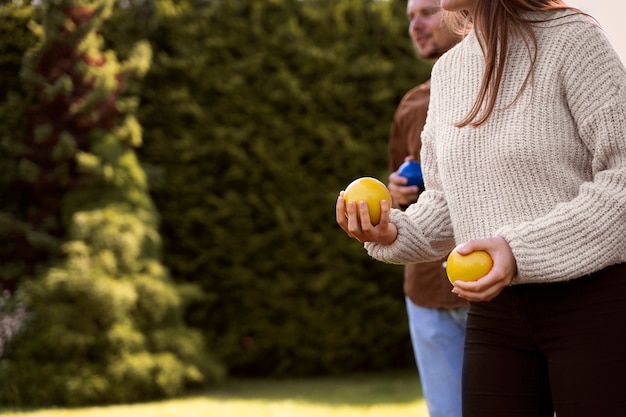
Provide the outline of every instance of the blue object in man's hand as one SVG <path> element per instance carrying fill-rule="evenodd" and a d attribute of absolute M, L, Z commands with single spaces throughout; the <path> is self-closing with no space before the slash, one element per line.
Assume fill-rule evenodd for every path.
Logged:
<path fill-rule="evenodd" d="M 397 174 L 404 177 L 408 178 L 408 186 L 417 186 L 421 189 L 425 188 L 424 187 L 423 177 L 422 175 L 421 166 L 419 162 L 412 160 L 403 163 L 398 169 Z"/>

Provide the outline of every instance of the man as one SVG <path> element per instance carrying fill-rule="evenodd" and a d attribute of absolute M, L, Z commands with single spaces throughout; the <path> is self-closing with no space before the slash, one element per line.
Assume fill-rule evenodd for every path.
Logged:
<path fill-rule="evenodd" d="M 442 260 L 437 262 L 406 265 L 404 272 L 404 288 L 411 338 L 425 398 L 431 417 L 461 417 L 461 375 L 465 322 L 467 311 L 467 302 L 451 293 L 452 285 L 448 282 Z M 406 160 L 414 159 L 419 161 L 421 145 L 420 135 L 424 125 L 430 96 L 430 80 L 408 92 L 402 99 L 394 116 L 389 145 L 389 166 L 392 173 L 389 177 L 389 187 L 394 206 L 403 209 L 417 200 L 420 190 L 417 186 L 407 186 L 407 179 L 397 174 L 398 167 Z M 407 15 L 409 19 L 409 35 L 416 50 L 422 58 L 435 60 L 460 41 L 460 37 L 452 33 L 443 25 L 439 0 L 409 0 L 407 4 Z"/>

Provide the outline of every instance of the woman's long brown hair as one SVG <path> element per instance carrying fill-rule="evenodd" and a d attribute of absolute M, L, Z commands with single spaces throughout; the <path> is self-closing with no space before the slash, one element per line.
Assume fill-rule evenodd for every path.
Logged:
<path fill-rule="evenodd" d="M 537 52 L 537 40 L 532 27 L 537 20 L 529 21 L 523 17 L 524 12 L 540 11 L 569 10 L 576 13 L 583 13 L 579 10 L 568 6 L 561 0 L 476 0 L 471 22 L 476 34 L 485 58 L 485 70 L 479 91 L 473 106 L 465 117 L 455 125 L 459 127 L 470 126 L 477 127 L 485 123 L 494 111 L 498 92 L 506 67 L 507 54 L 510 42 L 513 37 L 520 37 L 526 44 L 531 65 L 528 74 L 517 95 L 516 100 L 529 82 L 533 80 L 534 71 Z M 465 30 L 469 17 L 468 12 L 447 13 L 447 24 L 451 24 L 461 30 Z"/>

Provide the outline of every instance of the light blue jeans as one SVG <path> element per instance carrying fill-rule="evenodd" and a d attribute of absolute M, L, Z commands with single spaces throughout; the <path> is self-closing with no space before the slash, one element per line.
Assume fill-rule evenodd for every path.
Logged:
<path fill-rule="evenodd" d="M 406 304 L 411 338 L 422 387 L 423 394 L 431 417 L 461 417 L 462 413 L 461 400 L 461 381 L 465 328 L 467 309 L 441 309 L 425 308 L 417 306 L 406 296 Z"/>

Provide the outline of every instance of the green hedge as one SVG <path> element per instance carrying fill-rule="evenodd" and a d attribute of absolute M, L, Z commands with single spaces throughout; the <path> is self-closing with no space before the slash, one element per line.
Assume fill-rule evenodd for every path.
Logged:
<path fill-rule="evenodd" d="M 142 83 L 128 86 L 141 101 L 136 114 L 143 129 L 143 146 L 136 151 L 149 179 L 151 195 L 161 216 L 162 262 L 180 288 L 186 323 L 203 333 L 207 348 L 235 375 L 277 376 L 322 374 L 414 366 L 404 311 L 401 268 L 372 261 L 357 242 L 347 238 L 334 222 L 334 205 L 338 192 L 356 177 L 368 175 L 385 179 L 387 142 L 393 110 L 404 92 L 426 78 L 430 65 L 416 60 L 406 33 L 405 2 L 401 0 L 379 1 L 349 0 L 236 0 L 203 2 L 155 0 L 117 9 L 101 30 L 106 46 L 128 59 L 134 42 L 147 39 L 153 51 L 153 64 Z"/>
<path fill-rule="evenodd" d="M 210 357 L 200 333 L 185 326 L 183 300 L 160 259 L 159 215 L 148 191 L 146 177 L 133 149 L 141 142 L 141 131 L 134 117 L 137 101 L 126 94 L 125 86 L 137 81 L 148 70 L 152 51 L 147 43 L 138 43 L 127 61 L 119 62 L 114 52 L 103 50 L 98 32 L 111 7 L 112 0 L 68 0 L 43 4 L 41 25 L 34 27 L 39 41 L 25 52 L 20 74 L 24 91 L 25 123 L 20 134 L 8 139 L 8 153 L 19 163 L 11 178 L 2 181 L 2 194 L 15 204 L 2 210 L 0 222 L 12 245 L 4 252 L 0 274 L 3 282 L 18 283 L 10 300 L 27 311 L 20 330 L 4 344 L 0 370 L 0 405 L 79 405 L 138 401 L 178 395 L 190 388 L 218 382 L 225 376 L 221 365 Z M 24 265 L 22 255 L 35 261 Z"/>
<path fill-rule="evenodd" d="M 371 261 L 357 242 L 349 240 L 334 222 L 334 204 L 339 191 L 356 177 L 368 175 L 386 179 L 386 150 L 392 112 L 403 93 L 426 76 L 429 66 L 416 60 L 407 36 L 404 1 L 218 1 L 196 10 L 158 1 L 151 13 L 130 11 L 132 23 L 155 47 L 155 61 L 142 90 L 140 113 L 146 141 L 139 153 L 153 175 L 152 192 L 163 217 L 164 259 L 176 280 L 200 284 L 204 288 L 190 308 L 187 321 L 204 332 L 211 347 L 235 375 L 307 375 L 414 365 L 407 334 L 401 287 L 401 268 Z M 116 46 L 123 43 L 118 19 L 108 38 Z"/>

